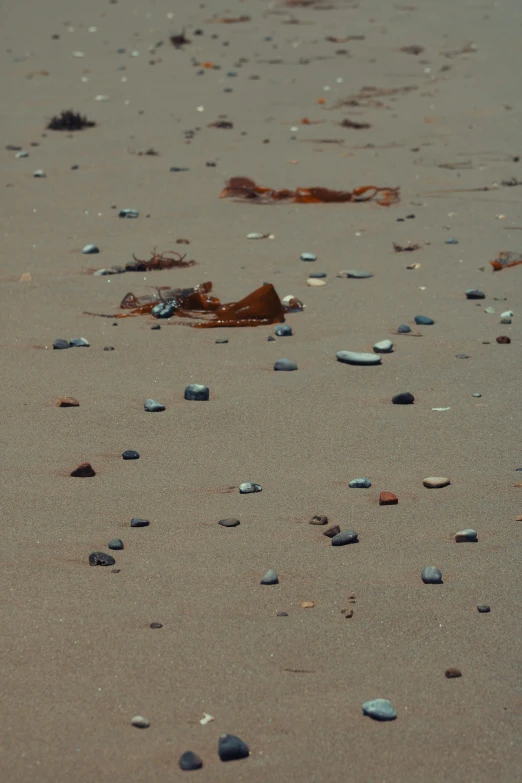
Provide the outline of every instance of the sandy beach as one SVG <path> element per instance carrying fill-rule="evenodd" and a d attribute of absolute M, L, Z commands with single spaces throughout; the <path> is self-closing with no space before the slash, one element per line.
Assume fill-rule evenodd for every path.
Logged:
<path fill-rule="evenodd" d="M 521 599 L 522 464 L 520 403 L 522 264 L 494 271 L 490 263 L 503 251 L 522 252 L 520 49 L 522 7 L 514 0 L 453 3 L 311 0 L 230 4 L 127 0 L 30 0 L 1 10 L 2 200 L 1 264 L 3 401 L 2 453 L 3 699 L 0 776 L 3 783 L 163 783 L 186 779 L 178 759 L 191 750 L 204 762 L 192 778 L 210 783 L 447 783 L 522 782 Z M 266 283 L 304 303 L 303 311 L 284 314 L 293 335 L 276 337 L 274 324 L 194 329 L 186 318 L 102 317 L 85 313 L 119 314 L 122 297 L 197 286 L 208 280 L 222 303 L 237 302 Z M 318 187 L 351 192 L 360 187 L 400 188 L 400 203 L 303 203 L 219 197 L 228 180 L 238 175 L 275 190 Z M 192 267 L 98 275 L 92 272 L 150 258 L 154 249 L 185 254 Z M 347 364 L 336 359 L 337 351 L 372 353 L 375 342 L 394 342 L 377 366 Z M 250 757 L 224 763 L 217 740 L 228 733 L 246 742 Z M 95 125 L 71 132 L 46 127 L 66 109 L 82 114 Z M 358 534 L 358 543 L 335 547 L 313 515 Z M 390 700 L 397 719 L 382 722 L 363 714 L 362 705 L 372 699 Z M 208 386 L 209 401 L 184 400 L 188 383 Z M 420 572 L 430 565 L 442 570 L 442 584 L 424 584 Z M 54 341 L 84 338 L 90 346 L 53 350 Z M 89 566 L 93 551 L 115 557 L 110 567 Z M 97 475 L 80 479 L 69 475 L 84 460 Z M 478 543 L 456 543 L 457 531 L 475 529 Z M 273 371 L 282 357 L 296 363 L 297 372 Z M 426 477 L 448 477 L 448 486 L 426 488 Z M 241 482 L 258 482 L 262 492 L 240 494 Z M 278 585 L 259 584 L 269 568 L 277 571 Z M 380 492 L 394 493 L 397 505 L 379 505 Z M 146 399 L 162 402 L 164 412 L 146 412 Z M 391 403 L 403 391 L 414 395 L 414 404 Z M 338 276 L 347 269 L 368 272 L 367 278 Z M 369 478 L 370 488 L 350 488 L 356 478 Z M 131 725 L 135 715 L 148 719 L 146 730 Z M 119 218 L 122 208 L 140 212 L 136 219 Z M 64 396 L 76 398 L 78 406 L 58 407 Z M 147 519 L 148 527 L 131 527 L 131 518 Z M 235 528 L 218 524 L 228 517 L 241 521 Z M 432 325 L 415 324 L 417 314 L 434 320 Z M 121 459 L 130 448 L 140 459 Z M 107 548 L 116 537 L 125 549 Z"/>

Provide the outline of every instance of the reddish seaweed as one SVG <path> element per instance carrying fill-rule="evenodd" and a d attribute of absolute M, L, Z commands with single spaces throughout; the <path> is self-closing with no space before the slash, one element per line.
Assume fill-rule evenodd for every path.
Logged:
<path fill-rule="evenodd" d="M 230 197 L 263 203 L 290 202 L 307 204 L 312 203 L 356 203 L 368 201 L 373 201 L 382 206 L 389 206 L 399 202 L 399 188 L 394 188 L 371 186 L 365 186 L 357 188 L 352 191 L 337 191 L 322 187 L 300 188 L 293 190 L 276 190 L 258 185 L 248 177 L 234 177 L 229 179 L 225 187 L 220 194 L 220 198 Z"/>

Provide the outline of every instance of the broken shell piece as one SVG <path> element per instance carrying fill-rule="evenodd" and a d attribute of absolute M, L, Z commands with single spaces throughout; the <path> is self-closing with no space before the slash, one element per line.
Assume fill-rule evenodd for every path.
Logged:
<path fill-rule="evenodd" d="M 215 718 L 209 714 L 205 713 L 204 712 L 204 716 L 201 720 L 200 718 L 200 723 L 201 725 L 205 725 L 215 720 Z"/>
<path fill-rule="evenodd" d="M 295 312 L 299 312 L 303 310 L 305 306 L 302 302 L 292 295 L 286 295 L 282 300 L 282 304 L 291 311 Z"/>
<path fill-rule="evenodd" d="M 315 605 L 314 601 L 306 600 L 300 603 L 300 607 L 305 609 L 309 608 L 313 608 Z"/>

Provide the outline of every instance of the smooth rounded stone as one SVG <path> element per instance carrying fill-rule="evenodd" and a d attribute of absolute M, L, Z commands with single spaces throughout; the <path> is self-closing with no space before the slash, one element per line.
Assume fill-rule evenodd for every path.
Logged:
<path fill-rule="evenodd" d="M 478 299 L 485 299 L 485 293 L 478 289 L 467 289 L 465 293 L 467 299 L 475 300 Z"/>
<path fill-rule="evenodd" d="M 276 340 L 276 339 L 273 335 L 269 335 L 267 338 L 267 341 L 271 342 L 275 342 Z"/>
<path fill-rule="evenodd" d="M 451 483 L 450 478 L 446 477 L 428 477 L 423 480 L 423 485 L 428 488 L 442 488 L 449 485 Z"/>
<path fill-rule="evenodd" d="M 286 358 L 283 358 L 276 361 L 274 365 L 274 371 L 295 371 L 298 369 L 296 363 Z"/>
<path fill-rule="evenodd" d="M 447 238 L 449 239 L 445 240 L 445 244 L 450 245 L 456 245 L 458 244 L 458 240 L 454 238 Z"/>
<path fill-rule="evenodd" d="M 170 302 L 163 302 L 154 306 L 151 311 L 152 316 L 158 319 L 168 319 L 175 313 L 176 309 L 175 303 Z"/>
<path fill-rule="evenodd" d="M 357 270 L 346 270 L 338 273 L 336 277 L 340 278 L 363 279 L 367 279 L 373 277 L 373 274 L 368 272 Z"/>
<path fill-rule="evenodd" d="M 89 554 L 89 566 L 110 566 L 115 564 L 115 559 L 110 555 L 100 551 L 96 551 Z"/>
<path fill-rule="evenodd" d="M 501 314 L 501 318 L 510 318 L 514 316 L 514 315 L 513 311 L 509 310 L 502 313 Z"/>
<path fill-rule="evenodd" d="M 87 245 L 83 247 L 82 252 L 84 254 L 98 254 L 100 251 L 98 247 L 96 245 L 92 244 L 87 244 Z"/>
<path fill-rule="evenodd" d="M 60 407 L 77 407 L 80 405 L 79 401 L 72 397 L 63 397 L 57 402 L 57 406 Z"/>
<path fill-rule="evenodd" d="M 150 721 L 146 718 L 142 716 L 134 716 L 131 721 L 132 726 L 137 728 L 144 729 L 150 727 Z"/>
<path fill-rule="evenodd" d="M 27 151 L 21 150 L 17 152 L 16 151 L 15 158 L 19 159 L 21 158 L 25 158 L 29 157 L 29 153 Z"/>
<path fill-rule="evenodd" d="M 398 504 L 398 497 L 394 493 L 387 491 L 381 491 L 379 498 L 379 505 L 394 505 Z"/>
<path fill-rule="evenodd" d="M 197 384 L 190 384 L 185 387 L 184 396 L 184 400 L 199 401 L 209 401 L 209 389 L 205 385 Z"/>
<path fill-rule="evenodd" d="M 240 494 L 248 494 L 252 493 L 261 492 L 263 488 L 259 484 L 252 482 L 244 482 L 239 485 L 239 490 Z"/>
<path fill-rule="evenodd" d="M 69 341 L 61 338 L 59 338 L 53 341 L 53 350 L 62 350 L 70 348 L 70 346 Z"/>
<path fill-rule="evenodd" d="M 388 353 L 393 351 L 393 342 L 387 339 L 378 342 L 373 345 L 374 352 L 379 353 Z"/>
<path fill-rule="evenodd" d="M 390 701 L 380 698 L 365 702 L 362 706 L 363 714 L 379 721 L 388 721 L 396 719 L 397 714 Z"/>
<path fill-rule="evenodd" d="M 300 258 L 303 261 L 309 262 L 313 262 L 317 260 L 317 256 L 315 254 L 311 253 L 303 252 L 305 253 L 301 253 Z"/>
<path fill-rule="evenodd" d="M 415 399 L 413 395 L 409 392 L 404 392 L 393 396 L 392 399 L 392 403 L 396 405 L 406 405 L 413 404 Z"/>
<path fill-rule="evenodd" d="M 348 351 L 340 351 L 336 353 L 336 357 L 339 362 L 346 363 L 353 365 L 376 365 L 381 364 L 381 356 L 375 353 L 368 353 Z"/>
<path fill-rule="evenodd" d="M 159 402 L 149 398 L 145 401 L 144 406 L 145 411 L 150 412 L 160 412 L 165 410 L 165 406 Z"/>
<path fill-rule="evenodd" d="M 140 454 L 137 451 L 133 450 L 125 450 L 122 454 L 122 458 L 125 460 L 136 460 L 140 458 Z"/>
<path fill-rule="evenodd" d="M 506 317 L 500 319 L 500 324 L 508 325 L 512 323 L 512 319 L 508 317 Z"/>
<path fill-rule="evenodd" d="M 489 605 L 478 605 L 477 608 L 478 612 L 481 613 L 489 613 L 491 610 Z"/>
<path fill-rule="evenodd" d="M 275 615 L 278 617 L 287 617 L 288 615 L 289 614 L 285 611 L 280 611 Z"/>
<path fill-rule="evenodd" d="M 159 629 L 163 627 L 163 624 L 159 622 L 152 622 L 149 627 L 152 629 Z"/>
<path fill-rule="evenodd" d="M 324 530 L 323 535 L 328 536 L 326 537 L 332 538 L 339 534 L 340 532 L 340 527 L 339 525 L 335 525 L 328 528 L 325 532 Z"/>
<path fill-rule="evenodd" d="M 398 326 L 397 332 L 400 334 L 406 334 L 411 332 L 411 328 L 407 325 L 406 324 L 402 324 Z"/>
<path fill-rule="evenodd" d="M 431 318 L 423 315 L 416 315 L 414 318 L 415 323 L 418 325 L 432 325 L 436 322 Z"/>
<path fill-rule="evenodd" d="M 434 566 L 430 566 L 424 568 L 421 573 L 422 581 L 426 584 L 441 584 L 443 580 L 442 579 L 442 573 L 440 569 Z"/>
<path fill-rule="evenodd" d="M 309 277 L 306 282 L 309 287 L 323 287 L 327 284 L 324 279 L 320 279 L 313 277 Z"/>
<path fill-rule="evenodd" d="M 478 535 L 476 531 L 472 529 L 464 529 L 459 531 L 455 535 L 455 540 L 457 543 L 466 542 L 478 542 Z"/>
<path fill-rule="evenodd" d="M 201 769 L 203 766 L 203 762 L 199 756 L 195 753 L 191 751 L 185 751 L 181 756 L 178 763 L 181 770 L 186 771 L 191 771 Z"/>
<path fill-rule="evenodd" d="M 247 758 L 250 754 L 249 749 L 245 742 L 235 735 L 228 734 L 224 734 L 219 737 L 218 752 L 220 759 L 225 762 Z"/>
<path fill-rule="evenodd" d="M 145 519 L 139 518 L 132 518 L 130 524 L 131 527 L 136 528 L 146 527 L 150 525 L 150 521 Z"/>
<path fill-rule="evenodd" d="M 106 268 L 102 268 L 95 271 L 94 270 L 93 276 L 107 276 L 113 274 L 111 270 Z"/>
<path fill-rule="evenodd" d="M 309 279 L 323 279 L 327 277 L 327 273 L 321 272 L 313 272 L 309 274 Z"/>
<path fill-rule="evenodd" d="M 88 341 L 84 338 L 73 338 L 70 342 L 70 347 L 90 347 L 90 345 Z"/>
<path fill-rule="evenodd" d="M 138 210 L 128 208 L 124 208 L 119 211 L 119 218 L 123 218 L 132 219 L 138 218 L 140 214 Z"/>
<path fill-rule="evenodd" d="M 449 679 L 458 678 L 462 677 L 462 672 L 458 669 L 453 667 L 449 667 L 445 672 L 445 677 Z"/>
<path fill-rule="evenodd" d="M 40 169 L 39 170 L 35 170 L 33 173 L 33 177 L 36 178 L 46 178 L 46 174 L 44 170 Z"/>
<path fill-rule="evenodd" d="M 114 550 L 123 550 L 124 548 L 123 540 L 116 538 L 111 540 L 108 544 L 109 549 Z"/>
<path fill-rule="evenodd" d="M 310 519 L 309 524 L 314 525 L 324 525 L 328 524 L 328 519 L 326 516 L 320 515 L 315 515 Z"/>
<path fill-rule="evenodd" d="M 477 392 L 476 393 L 472 393 L 472 396 L 476 398 L 478 398 L 482 397 L 482 394 Z"/>
<path fill-rule="evenodd" d="M 240 525 L 240 520 L 233 518 L 228 518 L 220 520 L 218 524 L 225 527 L 235 527 Z"/>
<path fill-rule="evenodd" d="M 274 331 L 275 331 L 276 336 L 292 336 L 293 334 L 292 327 L 288 325 L 279 325 L 277 326 L 276 326 Z"/>
<path fill-rule="evenodd" d="M 361 478 L 352 479 L 349 483 L 349 488 L 370 488 L 372 485 L 371 481 L 366 477 Z"/>
<path fill-rule="evenodd" d="M 261 580 L 259 584 L 266 585 L 272 585 L 279 584 L 279 580 L 276 571 L 270 568 L 264 575 Z"/>
<path fill-rule="evenodd" d="M 469 355 L 462 353 L 455 355 L 455 358 L 462 359 L 469 359 Z"/>
<path fill-rule="evenodd" d="M 91 464 L 87 461 L 83 461 L 70 474 L 71 477 L 93 477 L 97 474 Z"/>
<path fill-rule="evenodd" d="M 332 537 L 331 542 L 332 546 L 342 546 L 358 542 L 358 535 L 356 531 L 352 530 L 347 530 L 339 533 Z"/>
<path fill-rule="evenodd" d="M 216 344 L 226 344 L 229 342 L 228 338 L 222 337 L 221 338 L 217 338 L 215 341 Z"/>

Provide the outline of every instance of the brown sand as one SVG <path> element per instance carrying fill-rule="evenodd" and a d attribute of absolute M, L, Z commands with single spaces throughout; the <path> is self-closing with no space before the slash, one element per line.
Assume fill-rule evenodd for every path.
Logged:
<path fill-rule="evenodd" d="M 521 781 L 520 515 L 520 334 L 522 266 L 493 274 L 487 262 L 500 250 L 522 250 L 521 188 L 432 194 L 454 188 L 479 188 L 522 175 L 520 154 L 520 3 L 504 2 L 337 3 L 330 11 L 248 1 L 225 7 L 184 2 L 27 0 L 4 9 L 2 29 L 3 181 L 2 281 L 3 503 L 1 562 L 3 584 L 1 780 L 19 783 L 181 780 L 177 759 L 188 748 L 203 757 L 202 782 Z M 210 279 L 225 302 L 239 299 L 266 281 L 306 302 L 304 313 L 287 316 L 295 336 L 266 342 L 274 327 L 201 331 L 167 324 L 154 333 L 147 317 L 113 323 L 81 314 L 86 310 L 113 313 L 124 293 L 146 294 L 153 285 L 189 286 Z M 227 178 L 246 175 L 269 187 L 400 185 L 404 201 L 390 210 L 374 205 L 254 206 L 217 198 Z M 81 270 L 145 258 L 153 247 L 186 250 L 199 264 L 191 269 L 105 277 L 82 276 Z M 377 367 L 352 367 L 335 362 L 338 349 L 366 350 L 419 312 L 434 317 L 436 325 L 419 329 L 423 337 L 393 337 L 396 350 Z M 72 135 L 44 130 L 47 119 L 67 107 L 86 113 L 98 126 Z M 313 513 L 359 532 L 360 544 L 336 549 L 308 520 Z M 236 733 L 250 745 L 250 759 L 223 765 L 216 753 L 219 734 Z M 365 86 L 417 89 L 379 98 L 384 106 L 333 107 Z M 390 698 L 399 718 L 381 725 L 361 715 L 364 700 Z M 119 572 L 88 566 L 88 555 L 122 537 L 126 550 L 114 553 Z M 210 403 L 184 402 L 183 388 L 192 381 L 211 388 Z M 51 351 L 54 338 L 86 336 L 91 348 Z M 429 564 L 443 569 L 443 586 L 422 585 L 419 571 Z M 67 475 L 83 460 L 90 460 L 98 475 L 81 481 Z M 479 544 L 454 544 L 453 534 L 466 526 L 478 530 Z M 421 481 L 432 474 L 452 477 L 448 488 L 427 491 Z M 336 279 L 336 271 L 353 268 L 374 272 L 370 280 Z M 298 362 L 297 373 L 274 373 L 273 362 L 284 355 Z M 328 272 L 327 287 L 306 288 L 306 276 L 313 270 Z M 417 398 L 414 406 L 391 406 L 391 395 L 409 389 Z M 262 494 L 240 496 L 236 486 L 248 479 L 262 484 Z M 466 287 L 480 287 L 488 294 L 481 307 L 463 297 Z M 167 39 L 184 27 L 191 44 L 176 52 Z M 145 414 L 142 403 L 151 396 L 168 406 L 163 414 Z M 278 570 L 280 586 L 261 587 L 258 582 L 268 567 Z M 252 21 L 233 25 L 207 23 L 213 16 L 245 16 Z M 114 206 L 140 209 L 138 220 L 119 220 Z M 378 507 L 381 490 L 397 493 L 399 506 Z M 423 244 L 415 253 L 394 254 L 392 242 Z M 349 479 L 370 476 L 370 490 L 348 490 Z M 332 44 L 325 37 L 363 34 L 366 40 Z M 345 117 L 372 125 L 363 131 L 338 126 Z M 129 725 L 137 713 L 152 721 L 144 732 Z M 129 529 L 132 516 L 148 517 L 150 528 Z M 80 400 L 78 408 L 55 407 L 65 394 Z M 251 231 L 274 233 L 275 240 L 247 241 Z M 120 454 L 126 448 L 140 451 L 140 461 L 122 461 Z M 200 76 L 193 60 L 221 65 Z M 6 144 L 21 145 L 31 156 L 18 160 Z M 512 326 L 499 326 L 500 312 L 514 310 Z M 224 114 L 234 129 L 207 128 Z M 242 521 L 232 530 L 216 524 L 231 515 Z M 97 257 L 80 254 L 91 241 L 102 249 Z M 298 260 L 304 250 L 318 253 L 315 265 Z M 413 44 L 426 49 L 415 57 L 399 50 Z M 443 676 L 451 666 L 463 671 L 457 680 Z M 500 333 L 512 337 L 510 346 L 494 342 Z M 154 147 L 159 157 L 131 154 Z M 201 127 L 189 145 L 183 132 Z M 481 603 L 491 604 L 491 614 L 477 614 Z M 343 144 L 313 142 L 309 139 L 343 139 Z M 298 125 L 304 117 L 324 124 Z M 204 712 L 216 719 L 201 726 Z"/>

